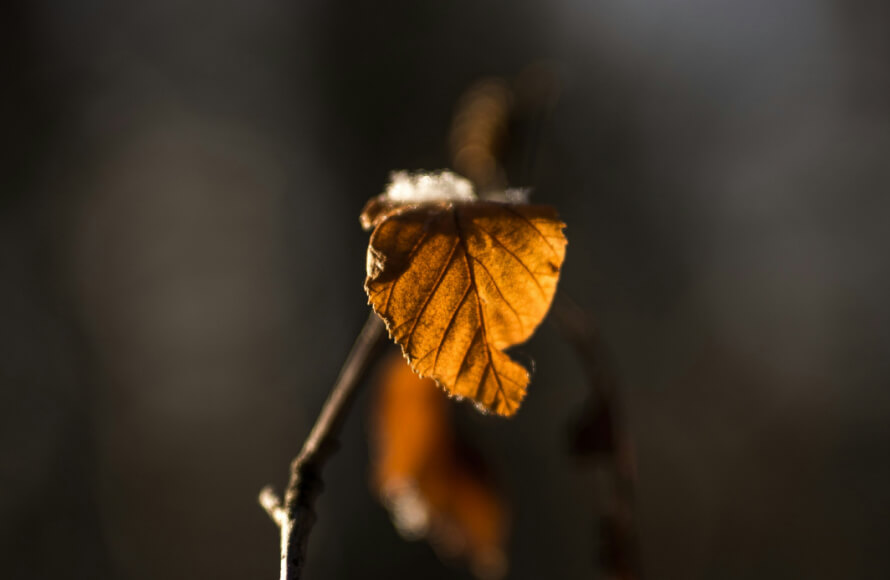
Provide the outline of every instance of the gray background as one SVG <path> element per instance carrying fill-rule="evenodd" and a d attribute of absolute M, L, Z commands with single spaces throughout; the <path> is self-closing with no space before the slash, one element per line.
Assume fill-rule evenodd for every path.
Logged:
<path fill-rule="evenodd" d="M 366 237 L 356 219 L 365 199 L 382 191 L 389 170 L 445 167 L 447 127 L 457 96 L 480 75 L 515 74 L 535 58 L 551 59 L 563 70 L 564 93 L 546 126 L 534 179 L 536 201 L 555 204 L 568 223 L 569 248 L 561 285 L 596 315 L 627 383 L 627 408 L 639 458 L 642 561 L 649 578 L 885 578 L 890 576 L 890 426 L 887 224 L 890 207 L 890 12 L 884 0 L 557 0 L 550 2 L 134 1 L 28 2 L 11 1 L 0 21 L 3 62 L 0 116 L 0 575 L 4 578 L 273 578 L 277 573 L 278 532 L 255 502 L 261 485 L 285 482 L 286 472 L 367 312 L 362 285 Z M 510 578 L 595 578 L 592 475 L 566 454 L 566 424 L 586 395 L 580 365 L 546 326 L 520 351 L 537 362 L 530 394 L 514 421 L 483 418 L 462 409 L 461 426 L 494 466 L 513 505 Z M 368 492 L 367 389 L 346 426 L 341 450 L 328 467 L 306 578 L 467 577 L 461 567 L 441 564 L 426 544 L 402 542 Z"/>

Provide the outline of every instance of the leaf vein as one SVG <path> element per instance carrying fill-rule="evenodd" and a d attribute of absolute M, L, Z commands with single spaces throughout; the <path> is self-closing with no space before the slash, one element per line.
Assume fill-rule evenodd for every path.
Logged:
<path fill-rule="evenodd" d="M 481 327 L 477 327 L 477 328 L 471 339 L 471 340 L 464 354 L 461 359 L 461 363 L 458 368 L 456 375 L 455 374 L 454 384 L 456 384 L 466 364 L 469 355 L 475 343 L 477 338 L 480 334 Z"/>
<path fill-rule="evenodd" d="M 542 295 L 547 299 L 547 294 L 543 288 L 535 275 L 524 261 L 514 252 L 505 245 L 495 236 L 487 230 L 476 224 L 476 227 L 490 238 L 501 247 L 517 261 L 525 270 L 538 288 Z"/>
<path fill-rule="evenodd" d="M 506 394 L 503 387 L 494 364 L 491 352 L 491 347 L 487 337 L 484 310 L 478 295 L 478 286 L 469 259 L 470 255 L 464 235 L 463 229 L 460 223 L 459 212 L 456 207 L 453 211 L 453 215 L 459 242 L 464 246 L 464 262 L 473 287 L 476 288 L 477 298 L 476 302 L 483 342 L 485 351 L 496 381 L 498 390 L 501 394 L 503 399 L 506 399 Z M 482 382 L 481 380 L 473 400 L 478 400 L 478 389 L 481 388 Z"/>
<path fill-rule="evenodd" d="M 477 258 L 470 256 L 474 261 L 477 264 L 481 266 L 487 275 L 492 281 L 494 287 L 497 291 L 502 300 L 512 312 L 516 318 L 520 328 L 520 330 L 524 335 L 524 324 L 516 309 L 512 305 L 503 294 L 496 280 L 482 261 Z"/>
<path fill-rule="evenodd" d="M 466 288 L 460 300 L 454 309 L 443 332 L 438 345 L 436 348 L 437 352 L 433 364 L 433 370 L 435 371 L 441 351 L 444 342 L 452 328 L 455 319 L 459 311 L 463 305 L 467 297 L 472 286 L 472 285 L 468 279 Z"/>
<path fill-rule="evenodd" d="M 415 254 L 421 247 L 425 241 L 429 232 L 429 218 L 424 224 L 422 233 L 409 252 L 405 261 L 406 265 L 410 263 Z M 390 285 L 383 311 L 387 316 L 389 313 L 389 307 L 391 299 L 398 281 L 405 277 L 400 275 L 401 276 L 396 277 L 392 284 Z"/>
<path fill-rule="evenodd" d="M 448 257 L 443 264 L 431 289 L 422 304 L 419 312 L 414 320 L 405 345 L 405 351 L 408 352 L 415 333 L 417 323 L 423 315 L 429 303 L 440 287 L 442 278 L 453 261 L 455 251 L 460 243 L 459 239 L 452 246 Z"/>
<path fill-rule="evenodd" d="M 549 239 L 528 217 L 517 211 L 508 204 L 503 205 L 510 213 L 512 213 L 518 217 L 523 221 L 542 238 L 547 246 L 551 251 L 553 253 L 554 257 L 561 261 L 559 253 L 550 243 L 548 240 Z"/>

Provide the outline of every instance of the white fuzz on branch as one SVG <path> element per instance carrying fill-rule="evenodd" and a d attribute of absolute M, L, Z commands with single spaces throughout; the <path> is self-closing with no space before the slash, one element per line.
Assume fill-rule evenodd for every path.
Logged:
<path fill-rule="evenodd" d="M 417 203 L 443 201 L 472 201 L 477 199 L 470 181 L 450 171 L 443 171 L 430 173 L 422 172 L 412 173 L 405 171 L 391 172 L 390 181 L 385 192 L 386 197 L 393 202 L 408 203 Z"/>

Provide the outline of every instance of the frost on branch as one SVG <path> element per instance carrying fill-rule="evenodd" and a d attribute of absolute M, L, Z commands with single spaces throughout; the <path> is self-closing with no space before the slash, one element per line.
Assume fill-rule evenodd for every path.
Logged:
<path fill-rule="evenodd" d="M 395 171 L 391 173 L 389 182 L 384 193 L 371 199 L 363 210 L 360 219 L 363 229 L 369 230 L 377 226 L 381 221 L 395 212 L 425 204 L 457 202 L 471 202 L 477 199 L 472 183 L 467 179 L 447 170 L 432 172 L 421 172 Z"/>
<path fill-rule="evenodd" d="M 390 201 L 404 203 L 416 203 L 440 201 L 472 201 L 477 199 L 470 181 L 450 171 L 444 170 L 430 173 L 422 172 L 413 173 L 405 171 L 396 171 L 391 173 L 390 181 L 384 194 Z"/>

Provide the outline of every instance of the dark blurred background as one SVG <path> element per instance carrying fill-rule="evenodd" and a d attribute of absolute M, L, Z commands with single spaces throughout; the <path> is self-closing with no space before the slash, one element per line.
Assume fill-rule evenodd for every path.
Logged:
<path fill-rule="evenodd" d="M 106 1 L 56 2 L 15 0 L 0 19 L 3 70 L 0 97 L 0 570 L 1 578 L 245 579 L 277 576 L 279 535 L 255 499 L 263 484 L 285 485 L 286 472 L 368 310 L 362 288 L 367 237 L 356 220 L 365 199 L 382 191 L 389 170 L 447 167 L 449 122 L 459 95 L 478 77 L 515 75 L 536 58 L 554 62 L 562 80 L 561 98 L 544 125 L 531 183 L 536 201 L 555 205 L 568 223 L 569 247 L 561 285 L 596 316 L 622 370 L 629 423 L 639 458 L 639 525 L 643 566 L 649 578 L 890 578 L 890 260 L 890 6 L 883 0 L 577 0 L 489 2 Z M 464 428 L 496 468 L 513 508 L 509 578 L 595 578 L 592 475 L 568 455 L 566 426 L 587 394 L 580 366 L 553 330 L 545 326 L 521 352 L 537 361 L 529 396 L 515 420 L 465 416 Z M 340 453 L 329 463 L 306 578 L 467 578 L 462 566 L 442 564 L 426 544 L 402 542 L 368 489 L 368 390 L 364 390 L 344 431 Z"/>

